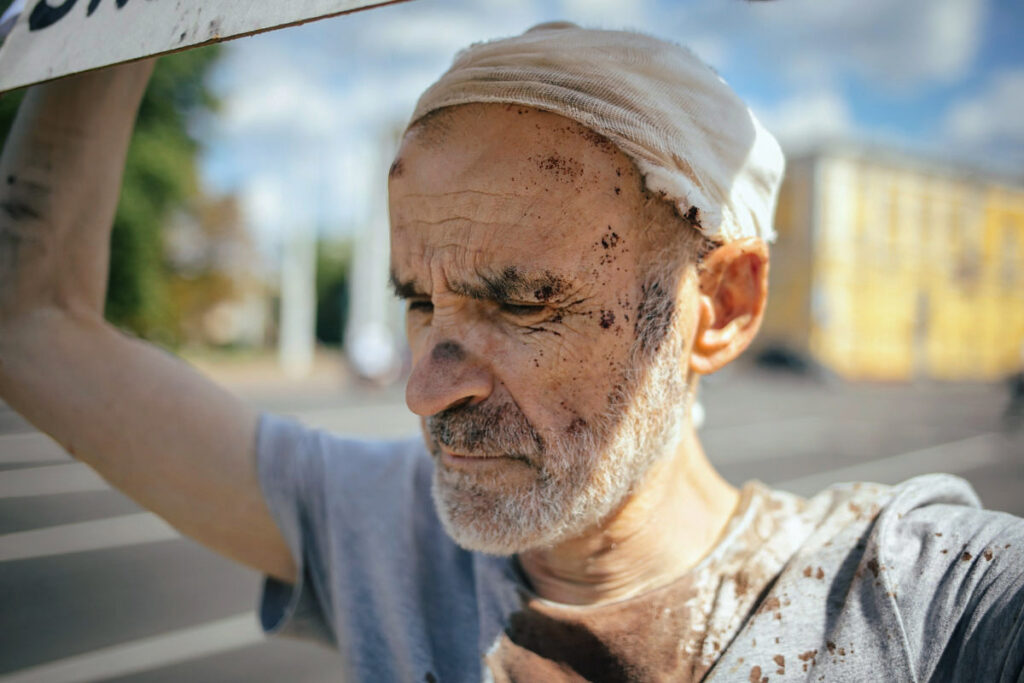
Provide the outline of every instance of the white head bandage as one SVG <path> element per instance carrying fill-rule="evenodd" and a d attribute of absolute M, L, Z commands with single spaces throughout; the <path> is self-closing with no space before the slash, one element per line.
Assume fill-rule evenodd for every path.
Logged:
<path fill-rule="evenodd" d="M 649 190 L 674 203 L 705 235 L 719 242 L 754 236 L 774 240 L 773 213 L 785 161 L 778 144 L 725 82 L 687 49 L 634 32 L 583 29 L 567 22 L 539 25 L 519 36 L 474 45 L 458 53 L 451 68 L 421 96 L 412 118 L 412 124 L 432 111 L 459 104 L 492 102 L 531 106 L 570 118 L 609 138 L 635 162 Z"/>

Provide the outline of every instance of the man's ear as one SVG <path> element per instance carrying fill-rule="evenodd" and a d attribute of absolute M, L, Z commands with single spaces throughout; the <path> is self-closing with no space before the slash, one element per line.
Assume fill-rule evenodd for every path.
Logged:
<path fill-rule="evenodd" d="M 699 317 L 689 364 L 692 371 L 705 375 L 717 371 L 739 356 L 754 339 L 762 321 L 767 297 L 769 261 L 767 244 L 759 238 L 747 238 L 727 243 L 712 251 L 705 257 L 699 272 Z"/>

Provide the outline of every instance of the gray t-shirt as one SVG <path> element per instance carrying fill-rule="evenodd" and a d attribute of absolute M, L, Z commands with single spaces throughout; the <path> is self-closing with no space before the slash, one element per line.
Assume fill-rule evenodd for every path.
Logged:
<path fill-rule="evenodd" d="M 975 493 L 965 481 L 948 475 L 926 475 L 893 487 L 870 484 L 838 484 L 807 500 L 751 482 L 743 487 L 740 505 L 713 551 L 674 583 L 619 602 L 583 607 L 552 603 L 532 594 L 515 561 L 461 550 L 443 531 L 429 493 L 434 466 L 420 439 L 387 443 L 342 438 L 266 414 L 261 418 L 257 445 L 260 480 L 268 503 L 302 572 L 295 586 L 267 579 L 259 608 L 266 632 L 318 640 L 341 651 L 344 681 L 711 681 L 1024 681 L 1024 521 L 1011 515 L 981 510 Z"/>

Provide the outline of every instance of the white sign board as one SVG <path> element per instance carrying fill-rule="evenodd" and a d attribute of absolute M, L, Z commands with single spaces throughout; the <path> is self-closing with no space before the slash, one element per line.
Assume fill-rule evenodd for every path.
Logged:
<path fill-rule="evenodd" d="M 0 92 L 27 85 L 105 66 L 221 41 L 384 4 L 389 4 L 397 0 L 17 0 L 21 12 L 0 50 Z"/>

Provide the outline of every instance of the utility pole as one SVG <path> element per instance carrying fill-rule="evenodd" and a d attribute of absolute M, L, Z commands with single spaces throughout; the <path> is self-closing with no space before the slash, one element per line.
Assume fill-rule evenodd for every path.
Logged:
<path fill-rule="evenodd" d="M 282 181 L 289 190 L 287 194 L 289 208 L 281 218 L 287 220 L 281 271 L 280 325 L 278 345 L 279 363 L 287 376 L 297 378 L 307 376 L 312 368 L 315 347 L 316 271 L 316 234 L 315 223 L 319 210 L 309 206 L 318 202 L 320 192 L 309 192 L 309 184 L 303 181 L 303 169 L 296 167 L 288 180 Z M 300 135 L 293 148 L 302 149 L 303 140 Z M 317 177 L 317 183 L 322 182 L 322 177 Z"/>
<path fill-rule="evenodd" d="M 390 258 L 389 225 L 387 210 L 387 185 L 388 169 L 397 147 L 398 135 L 395 128 L 388 127 L 380 137 L 372 176 L 373 182 L 367 219 L 356 236 L 350 280 L 349 316 L 345 332 L 345 351 L 353 371 L 362 378 L 385 384 L 397 379 L 401 369 L 401 357 L 394 321 L 395 300 L 389 289 L 388 276 Z"/>

